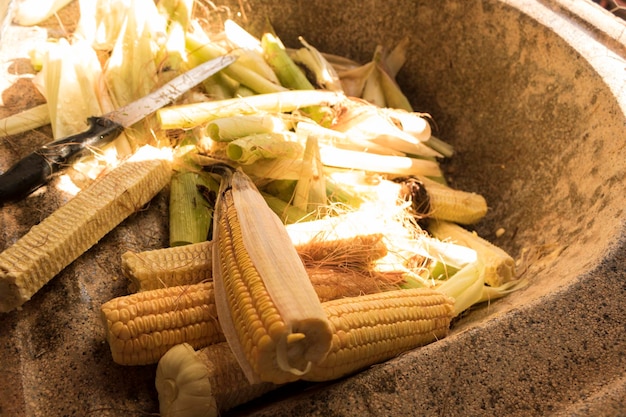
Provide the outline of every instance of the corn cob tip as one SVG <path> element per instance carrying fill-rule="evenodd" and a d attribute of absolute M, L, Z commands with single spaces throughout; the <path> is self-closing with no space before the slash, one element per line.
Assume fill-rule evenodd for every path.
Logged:
<path fill-rule="evenodd" d="M 30 299 L 30 294 L 35 292 L 33 291 L 25 291 L 15 283 L 15 276 L 8 271 L 4 270 L 0 274 L 0 313 L 7 313 L 17 308 Z"/>
<path fill-rule="evenodd" d="M 158 394 L 160 416 L 165 417 L 191 417 L 195 416 L 218 417 L 218 410 L 216 401 L 212 393 L 212 389 L 207 368 L 199 358 L 191 345 L 184 343 L 172 347 L 160 360 L 157 366 L 155 384 Z"/>

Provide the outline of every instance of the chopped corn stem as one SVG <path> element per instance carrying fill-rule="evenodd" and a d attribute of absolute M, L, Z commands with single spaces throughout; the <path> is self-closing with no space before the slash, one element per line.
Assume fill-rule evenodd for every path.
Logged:
<path fill-rule="evenodd" d="M 238 138 L 259 133 L 279 133 L 290 129 L 291 125 L 285 118 L 269 114 L 261 114 L 241 115 L 216 119 L 210 122 L 205 129 L 205 134 L 214 141 L 231 141 Z"/>
<path fill-rule="evenodd" d="M 210 234 L 213 212 L 213 205 L 210 199 L 211 193 L 216 194 L 220 184 L 205 173 L 185 170 L 174 173 L 172 177 L 170 189 L 169 232 L 170 246 L 178 246 L 210 240 Z"/>
<path fill-rule="evenodd" d="M 365 152 L 384 155 L 405 156 L 404 152 L 392 149 L 386 146 L 380 145 L 372 141 L 360 137 L 356 135 L 350 135 L 336 130 L 323 127 L 317 124 L 306 121 L 297 122 L 296 128 L 296 132 L 304 136 L 315 136 L 320 144 L 326 145 L 348 150 L 360 151 Z"/>
<path fill-rule="evenodd" d="M 297 159 L 303 154 L 303 147 L 295 133 L 288 131 L 279 132 L 258 133 L 236 139 L 229 142 L 226 147 L 226 154 L 229 159 L 240 165 L 251 165 L 259 160 L 266 159 Z"/>
<path fill-rule="evenodd" d="M 393 174 L 438 177 L 443 175 L 438 163 L 428 160 L 398 156 L 380 155 L 334 148 L 326 146 L 322 146 L 320 150 L 322 161 L 326 166 L 355 169 Z"/>
<path fill-rule="evenodd" d="M 0 138 L 3 137 L 22 133 L 50 124 L 50 117 L 47 104 L 41 104 L 4 118 L 0 120 Z"/>
<path fill-rule="evenodd" d="M 286 90 L 285 88 L 269 80 L 253 70 L 248 68 L 242 63 L 236 61 L 227 68 L 222 71 L 230 77 L 260 94 L 273 93 Z M 223 55 L 228 51 L 208 39 L 200 37 L 199 32 L 195 32 L 192 34 L 188 33 L 186 37 L 186 43 L 189 59 L 198 64 Z"/>
<path fill-rule="evenodd" d="M 312 106 L 333 106 L 339 104 L 346 98 L 340 93 L 317 90 L 310 91 L 290 91 L 268 94 L 262 94 L 246 97 L 166 107 L 157 111 L 157 116 L 163 129 L 191 128 L 221 117 L 226 117 L 241 114 L 252 114 L 262 111 L 277 113 L 284 112 L 291 112 L 300 108 Z"/>
<path fill-rule="evenodd" d="M 264 52 L 264 56 L 266 60 L 273 69 L 281 83 L 281 85 L 290 89 L 301 90 L 313 90 L 314 86 L 310 83 L 303 72 L 289 56 L 281 40 L 275 35 L 269 32 L 265 32 L 261 39 L 261 44 Z"/>

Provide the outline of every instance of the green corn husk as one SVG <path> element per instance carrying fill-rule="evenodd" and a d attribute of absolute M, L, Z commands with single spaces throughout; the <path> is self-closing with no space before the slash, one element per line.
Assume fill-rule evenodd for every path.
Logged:
<path fill-rule="evenodd" d="M 381 78 L 381 72 L 379 68 L 379 63 L 382 58 L 383 49 L 381 45 L 378 45 L 375 50 L 372 61 L 374 64 L 374 68 L 369 75 L 366 81 L 363 89 L 362 98 L 372 104 L 378 107 L 383 108 L 387 106 Z"/>
<path fill-rule="evenodd" d="M 315 212 L 320 210 L 327 206 L 325 177 L 321 160 L 319 146 L 317 139 L 313 136 L 306 137 L 306 144 L 302 161 L 302 170 L 295 188 L 293 205 L 298 208 L 306 212 Z"/>
<path fill-rule="evenodd" d="M 176 173 L 172 176 L 170 194 L 170 247 L 202 242 L 210 240 L 210 236 L 213 216 L 213 208 L 214 202 L 209 201 L 211 193 L 216 194 L 220 184 L 210 176 L 199 171 L 191 171 L 185 170 Z"/>
<path fill-rule="evenodd" d="M 264 53 L 264 57 L 277 76 L 282 86 L 290 89 L 301 90 L 313 90 L 314 86 L 309 82 L 305 74 L 289 56 L 284 46 L 279 38 L 272 33 L 266 32 L 261 39 L 261 43 Z"/>
<path fill-rule="evenodd" d="M 355 68 L 351 68 L 338 72 L 339 77 L 342 85 L 343 90 L 348 97 L 362 97 L 365 86 L 366 83 L 376 66 L 374 62 L 371 61 L 363 65 Z"/>
<path fill-rule="evenodd" d="M 291 224 L 304 221 L 313 220 L 315 217 L 313 213 L 309 213 L 294 206 L 275 196 L 265 192 L 262 192 L 263 197 L 269 206 L 280 218 L 284 224 Z"/>
<path fill-rule="evenodd" d="M 402 39 L 389 53 L 385 56 L 383 61 L 388 74 L 391 78 L 395 79 L 398 73 L 406 61 L 406 58 L 410 41 L 408 36 Z"/>
<path fill-rule="evenodd" d="M 319 88 L 331 91 L 338 91 L 343 92 L 341 81 L 336 71 L 332 66 L 318 50 L 307 42 L 303 37 L 299 37 L 299 41 L 302 43 L 303 47 L 293 51 L 290 55 L 294 61 L 308 69 L 311 73 L 315 75 L 315 80 L 318 87 Z"/>
<path fill-rule="evenodd" d="M 259 94 L 264 94 L 273 93 L 286 90 L 285 88 L 269 80 L 246 66 L 242 63 L 236 61 L 223 70 L 223 73 Z M 196 65 L 224 55 L 228 52 L 228 51 L 210 40 L 202 31 L 197 30 L 192 33 L 187 33 L 186 40 L 186 47 L 189 60 Z"/>

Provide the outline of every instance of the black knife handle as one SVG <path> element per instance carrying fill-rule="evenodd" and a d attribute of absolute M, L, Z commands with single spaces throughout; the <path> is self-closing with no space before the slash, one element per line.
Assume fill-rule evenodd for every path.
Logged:
<path fill-rule="evenodd" d="M 123 130 L 123 126 L 108 119 L 100 117 L 92 117 L 88 119 L 90 126 L 87 131 L 48 143 L 19 161 L 0 176 L 0 205 L 6 202 L 20 200 L 47 183 L 54 174 L 70 164 L 80 156 L 90 147 L 97 147 L 110 142 L 120 135 Z"/>

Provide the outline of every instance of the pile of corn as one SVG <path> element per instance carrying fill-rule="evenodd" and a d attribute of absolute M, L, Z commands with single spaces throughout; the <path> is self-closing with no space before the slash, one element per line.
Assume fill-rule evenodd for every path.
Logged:
<path fill-rule="evenodd" d="M 121 257 L 122 268 L 129 281 L 129 294 L 101 305 L 102 318 L 114 362 L 123 365 L 158 364 L 156 382 L 162 416 L 216 415 L 279 386 L 296 380 L 325 381 L 349 375 L 446 336 L 453 318 L 474 304 L 497 298 L 519 286 L 512 257 L 459 225 L 472 225 L 488 212 L 484 197 L 448 187 L 438 161 L 453 154 L 451 146 L 432 135 L 429 115 L 416 113 L 394 79 L 404 64 L 408 38 L 391 49 L 377 48 L 370 62 L 363 64 L 320 52 L 301 38 L 301 49 L 287 49 L 271 29 L 256 38 L 228 19 L 220 32 L 206 32 L 193 12 L 192 0 L 133 0 L 129 2 L 79 2 L 91 15 L 83 14 L 77 32 L 94 47 L 109 48 L 104 77 L 126 82 L 110 84 L 107 92 L 114 107 L 133 100 L 129 92 L 141 95 L 146 85 L 163 83 L 173 74 L 223 54 L 234 54 L 239 60 L 203 83 L 201 90 L 188 94 L 187 103 L 163 109 L 113 147 L 121 160 L 131 148 L 148 144 L 173 150 L 173 163 L 161 156 L 150 162 L 129 161 L 85 187 L 72 201 L 0 255 L 0 310 L 10 311 L 28 300 L 38 289 L 166 185 L 170 184 L 170 247 L 142 253 L 127 252 Z M 70 239 L 43 246 L 37 244 L 40 232 L 62 227 L 75 230 Z M 60 132 L 69 129 L 50 107 L 46 117 Z M 137 68 L 153 71 L 150 83 L 139 84 Z M 42 63 L 44 74 L 54 63 L 49 54 Z M 114 10 L 119 19 L 110 19 L 105 10 Z M 49 103 L 59 91 L 47 90 Z M 69 244 L 75 251 L 58 255 Z M 88 229 L 97 218 L 98 230 Z"/>

